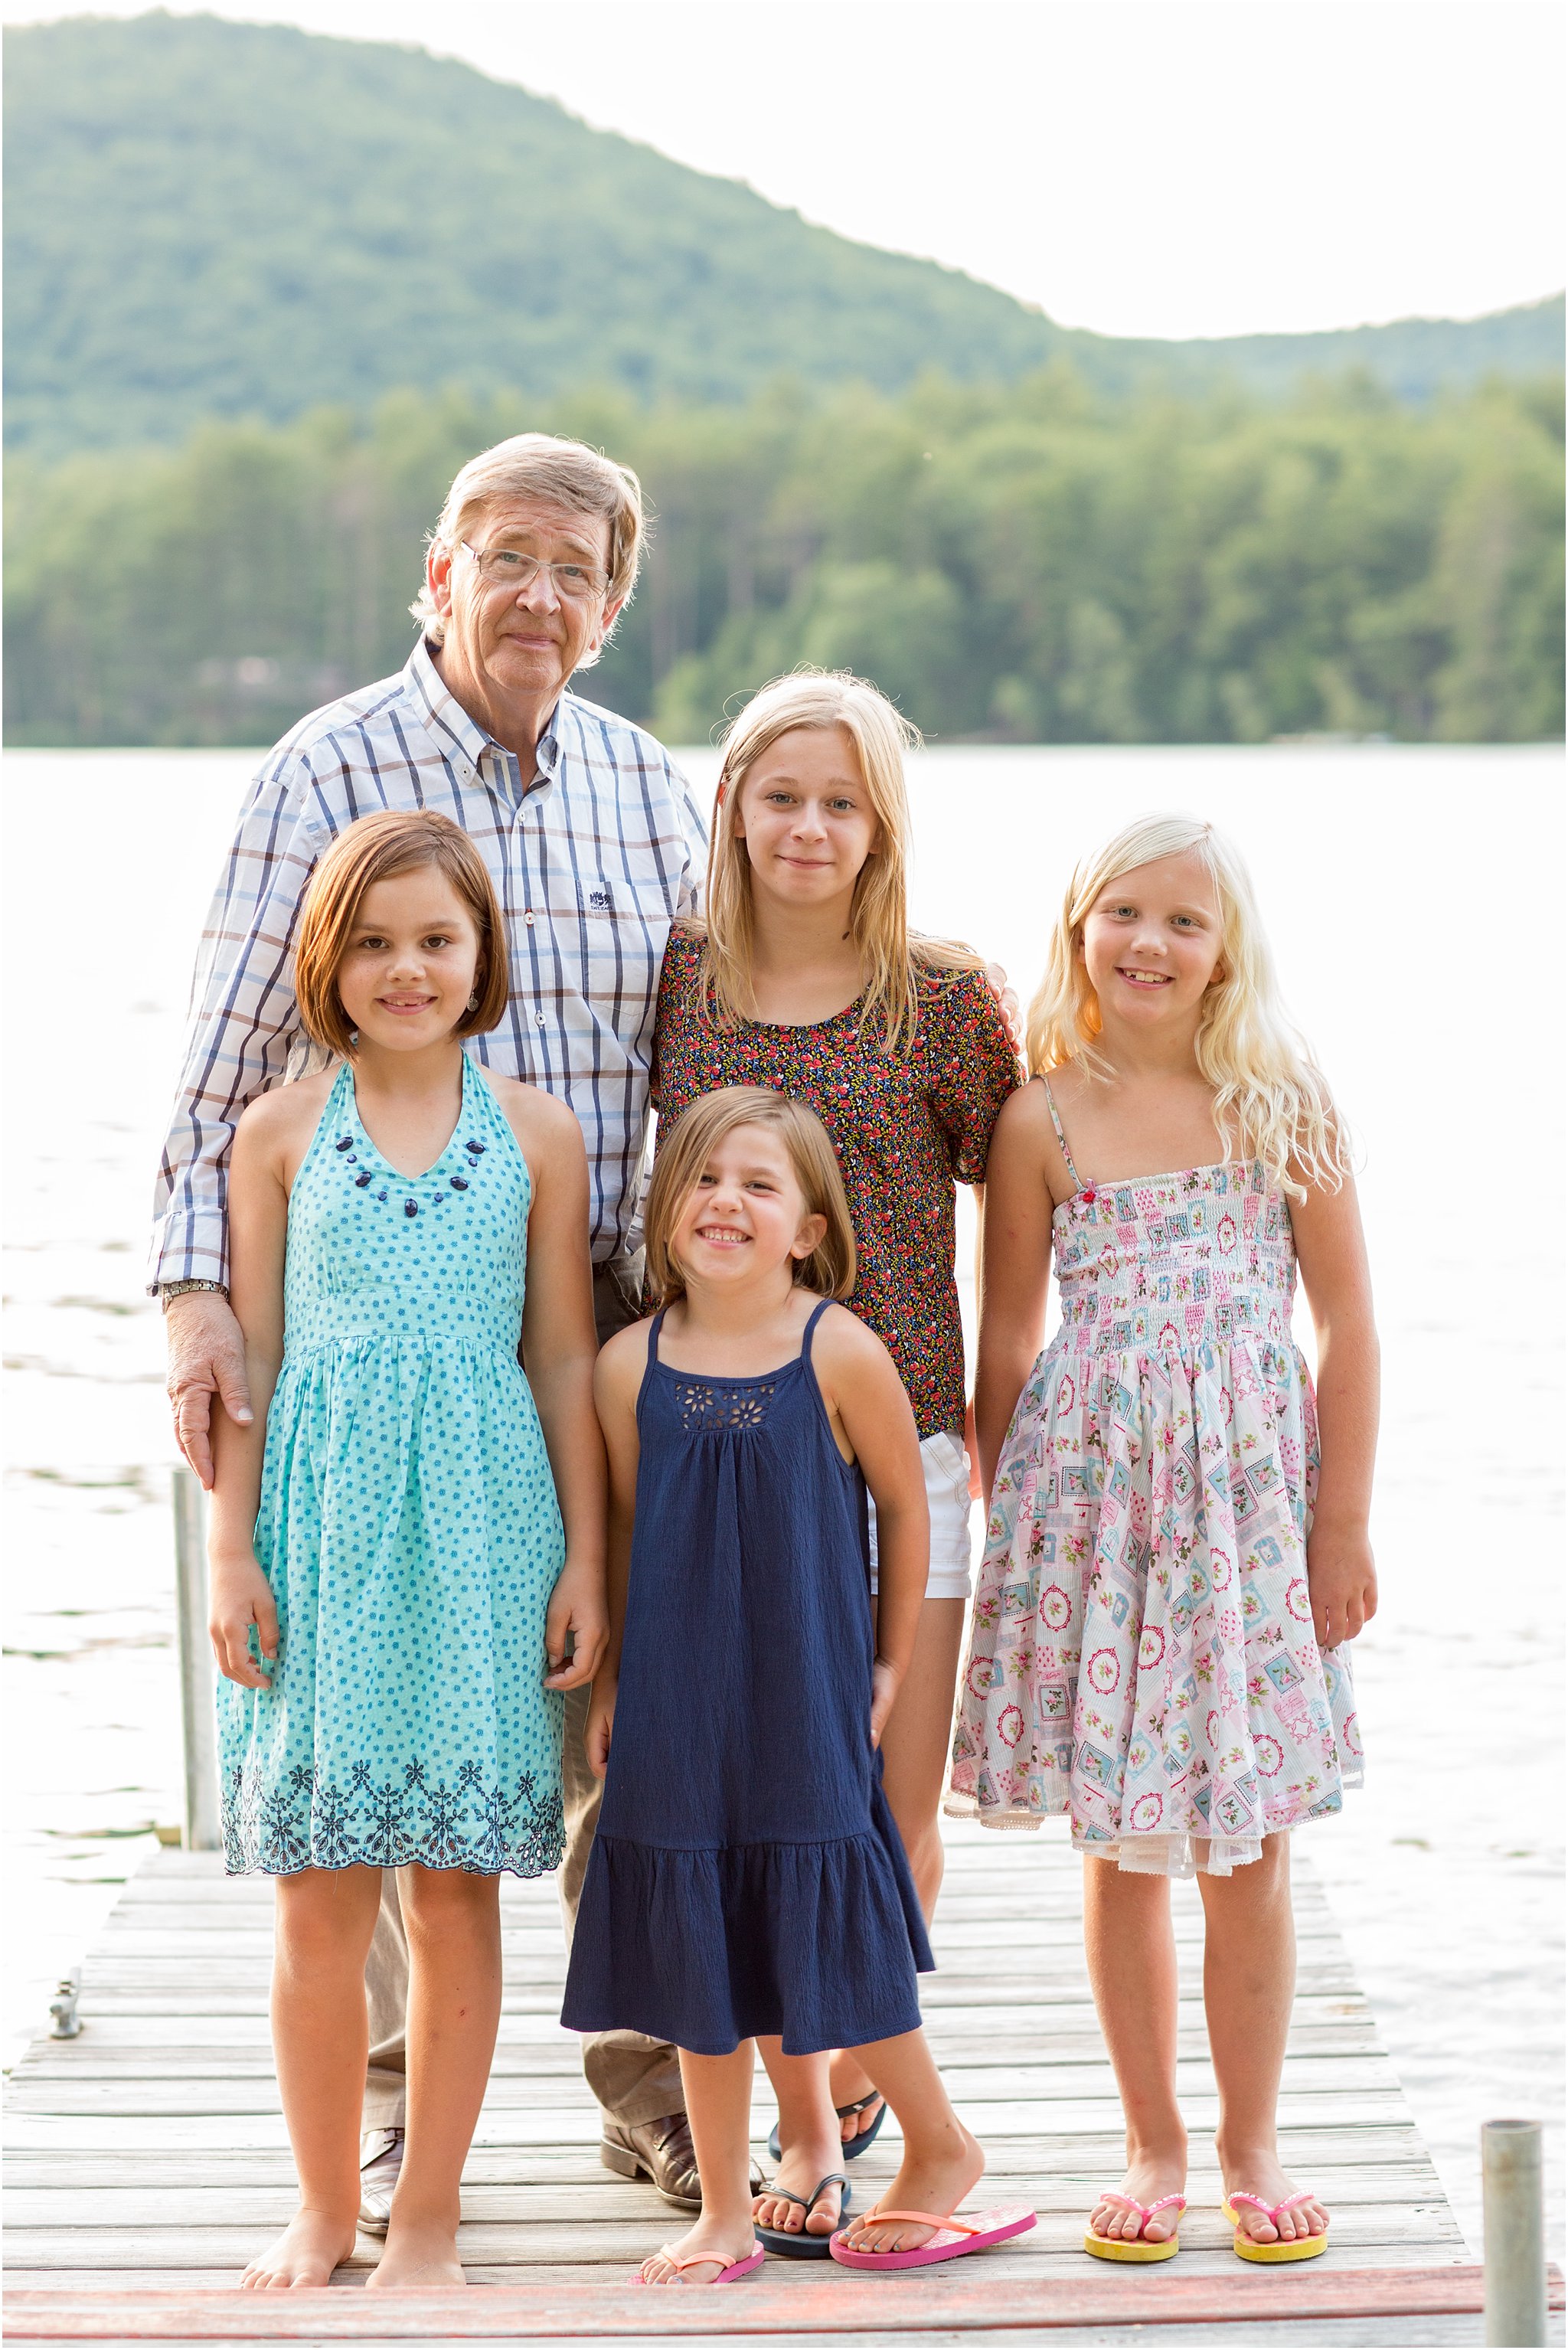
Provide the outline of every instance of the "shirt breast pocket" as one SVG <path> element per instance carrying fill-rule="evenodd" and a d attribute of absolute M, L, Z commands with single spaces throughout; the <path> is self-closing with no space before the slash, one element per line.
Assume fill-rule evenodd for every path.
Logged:
<path fill-rule="evenodd" d="M 569 983 L 574 979 L 587 1001 L 618 1027 L 628 1010 L 640 1017 L 652 1002 L 672 917 L 664 884 L 656 877 L 639 879 L 585 871 L 577 878 L 574 898 L 569 884 L 558 890 L 551 916 L 557 946 Z"/>

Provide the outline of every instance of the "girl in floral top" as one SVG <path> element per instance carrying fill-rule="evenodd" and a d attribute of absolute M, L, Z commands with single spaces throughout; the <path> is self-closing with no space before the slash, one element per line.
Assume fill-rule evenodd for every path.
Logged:
<path fill-rule="evenodd" d="M 963 946 L 910 935 L 906 911 L 909 827 L 902 755 L 915 734 L 877 689 L 851 676 L 805 672 L 775 681 L 752 701 L 729 733 L 716 799 L 705 920 L 671 932 L 658 1001 L 653 1095 L 663 1129 L 695 1098 L 722 1087 L 764 1086 L 810 1104 L 832 1137 L 848 1198 L 860 1268 L 850 1306 L 889 1348 L 915 1409 L 931 1513 L 930 1567 L 916 1648 L 883 1741 L 885 1784 L 928 1918 L 942 1876 L 938 1819 L 970 1579 L 969 1465 L 963 1444 L 964 1361 L 955 1276 L 955 1182 L 982 1182 L 992 1128 L 1019 1075 L 1007 1026 L 980 958 Z M 777 2191 L 757 2199 L 758 2220 L 823 2249 L 837 2220 L 834 2190 L 806 2215 L 798 2199 L 870 2143 L 885 2108 L 848 2055 L 796 2060 L 797 2093 L 781 2096 Z"/>
<path fill-rule="evenodd" d="M 1220 2101 L 1217 2147 L 1236 2252 L 1249 2262 L 1300 2261 L 1325 2249 L 1327 2212 L 1282 2171 L 1274 2130 L 1296 1963 L 1290 1898 L 1290 1830 L 1335 1811 L 1362 1772 L 1346 1650 L 1376 1604 L 1367 1527 L 1377 1411 L 1377 1353 L 1362 1232 L 1343 1136 L 1326 1085 L 1283 1014 L 1245 867 L 1210 826 L 1183 817 L 1146 817 L 1122 830 L 1073 878 L 1027 1030 L 1032 1080 L 1005 1107 L 992 1153 L 976 1420 L 992 1507 L 954 1746 L 953 1807 L 1005 1829 L 1065 1812 L 1085 1858 L 1085 1939 L 1095 1997 L 1126 2106 L 1127 2170 L 1095 2204 L 1084 2248 L 1103 2260 L 1160 2261 L 1175 2253 L 1186 2181 L 1187 2139 L 1177 2095 L 1177 1980 L 1168 1879 L 1196 1873 L 1205 1917 L 1204 2002 Z M 1318 1395 L 1291 1335 L 1298 1262 L 1317 1336 Z M 1061 1289 L 1061 1327 L 1039 1353 L 1053 1255 Z"/>

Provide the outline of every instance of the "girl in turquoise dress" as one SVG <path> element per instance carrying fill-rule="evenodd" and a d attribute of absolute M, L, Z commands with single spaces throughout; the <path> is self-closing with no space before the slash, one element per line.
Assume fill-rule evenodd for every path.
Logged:
<path fill-rule="evenodd" d="M 272 2010 L 279 2082 L 302 2190 L 296 2219 L 244 2274 L 247 2286 L 324 2283 L 354 2246 L 367 2023 L 363 1978 L 385 1866 L 397 1866 L 410 1948 L 407 2149 L 376 2285 L 458 2284 L 458 2185 L 492 2061 L 501 1998 L 498 1873 L 542 1874 L 562 1856 L 561 1693 L 591 1679 L 605 1640 L 603 1456 L 591 1402 L 594 1354 L 586 1150 L 570 1109 L 534 1088 L 483 1073 L 462 1041 L 495 1024 L 506 1003 L 508 958 L 483 861 L 448 819 L 422 812 L 371 816 L 348 828 L 317 868 L 295 945 L 300 1023 L 342 1066 L 261 1097 L 240 1120 L 230 1174 L 231 1279 L 258 1418 L 219 1427 L 210 1549 L 227 1866 L 276 1877 L 277 1930 Z"/>

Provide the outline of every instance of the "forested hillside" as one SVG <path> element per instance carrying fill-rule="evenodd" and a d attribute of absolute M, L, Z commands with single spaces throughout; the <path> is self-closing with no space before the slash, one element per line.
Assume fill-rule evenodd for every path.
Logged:
<path fill-rule="evenodd" d="M 1310 731 L 1499 742 L 1553 735 L 1563 729 L 1562 386 L 1494 386 L 1413 411 L 1354 381 L 1285 402 L 1106 400 L 1062 367 L 1010 388 L 924 384 L 893 400 L 860 386 L 811 398 L 778 388 L 744 406 L 654 411 L 610 396 L 558 405 L 403 394 L 386 401 L 364 433 L 341 411 L 284 426 L 208 425 L 178 452 L 86 455 L 52 470 L 17 460 L 9 466 L 7 739 L 15 743 L 266 743 L 313 704 L 398 667 L 408 653 L 422 542 L 455 468 L 478 447 L 523 426 L 579 432 L 639 468 L 659 514 L 651 562 L 614 650 L 580 687 L 679 742 L 707 738 L 731 699 L 801 660 L 862 669 L 937 736 L 1093 743 L 1245 741 Z"/>
<path fill-rule="evenodd" d="M 959 381 L 1012 381 L 1064 355 L 1092 388 L 1118 393 L 1150 379 L 1200 390 L 1226 374 L 1271 395 L 1288 394 L 1302 374 L 1360 367 L 1409 400 L 1497 369 L 1517 375 L 1562 363 L 1561 300 L 1467 325 L 1418 321 L 1349 333 L 1171 346 L 1077 334 L 961 274 L 847 242 L 731 182 L 701 175 L 467 67 L 410 49 L 311 36 L 292 29 L 157 14 L 125 21 L 82 18 L 6 32 L 6 424 L 8 442 L 55 457 L 81 447 L 177 442 L 207 416 L 286 421 L 328 402 L 367 420 L 378 398 L 404 387 L 548 398 L 601 384 L 647 402 L 741 400 L 784 375 L 809 386 L 858 380 L 895 392 L 930 369 Z"/>

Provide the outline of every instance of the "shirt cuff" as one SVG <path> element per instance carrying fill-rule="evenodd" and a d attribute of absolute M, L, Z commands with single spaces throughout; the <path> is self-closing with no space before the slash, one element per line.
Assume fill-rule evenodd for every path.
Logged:
<path fill-rule="evenodd" d="M 228 1278 L 223 1219 L 217 1215 L 192 1220 L 189 1215 L 164 1218 L 155 1228 L 149 1260 L 147 1287 L 154 1295 L 163 1284 L 182 1280 L 208 1280 L 226 1284 Z"/>

